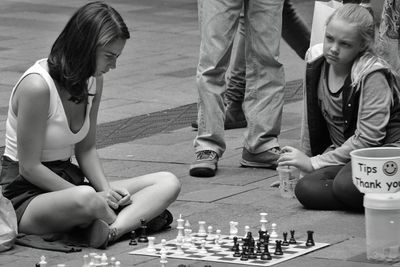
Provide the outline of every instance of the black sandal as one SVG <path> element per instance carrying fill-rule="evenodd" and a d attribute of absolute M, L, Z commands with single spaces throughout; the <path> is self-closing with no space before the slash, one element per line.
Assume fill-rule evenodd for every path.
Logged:
<path fill-rule="evenodd" d="M 157 232 L 171 228 L 170 224 L 173 222 L 173 216 L 170 211 L 166 210 L 164 210 L 161 214 L 151 220 L 147 223 L 147 230 L 150 232 Z"/>

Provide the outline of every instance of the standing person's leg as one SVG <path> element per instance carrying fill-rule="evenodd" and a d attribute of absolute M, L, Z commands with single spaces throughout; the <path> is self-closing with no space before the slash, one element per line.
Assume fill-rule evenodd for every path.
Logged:
<path fill-rule="evenodd" d="M 240 15 L 238 31 L 237 30 L 236 37 L 237 43 L 233 59 L 230 65 L 230 72 L 227 78 L 227 84 L 226 91 L 224 95 L 224 102 L 226 106 L 225 113 L 226 116 L 225 121 L 225 129 L 242 128 L 247 127 L 247 122 L 243 110 L 242 105 L 244 97 L 246 84 L 245 80 L 246 72 L 245 49 L 245 33 L 244 16 L 243 11 Z"/>
<path fill-rule="evenodd" d="M 242 155 L 241 166 L 254 167 L 276 168 L 276 162 L 280 152 L 278 140 L 278 136 L 280 132 L 283 105 L 284 87 L 284 70 L 282 64 L 278 62 L 282 21 L 282 12 L 283 2 L 280 0 L 253 0 L 245 2 L 246 56 L 246 89 L 244 103 L 244 109 L 248 125 L 245 135 L 244 146 Z"/>
<path fill-rule="evenodd" d="M 198 131 L 197 136 L 194 141 L 194 146 L 196 155 L 196 159 L 190 168 L 190 175 L 200 177 L 207 177 L 214 176 L 217 168 L 218 158 L 222 156 L 226 147 L 224 139 L 224 121 L 225 117 L 223 100 L 221 95 L 225 89 L 225 76 L 229 63 L 234 38 L 237 28 L 240 13 L 242 6 L 242 0 L 208 0 L 202 2 L 201 20 L 201 41 L 199 58 L 196 79 L 199 96 L 198 105 Z"/>
<path fill-rule="evenodd" d="M 311 34 L 310 30 L 302 19 L 297 13 L 295 8 L 291 2 L 291 0 L 285 0 L 284 2 L 282 19 L 283 17 L 282 26 L 282 37 L 288 44 L 297 54 L 297 55 L 303 59 L 305 58 L 305 55 L 310 45 L 310 40 Z"/>

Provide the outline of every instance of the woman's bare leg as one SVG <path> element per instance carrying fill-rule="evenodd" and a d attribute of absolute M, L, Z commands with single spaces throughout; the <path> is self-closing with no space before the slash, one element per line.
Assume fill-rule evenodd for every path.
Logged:
<path fill-rule="evenodd" d="M 126 188 L 132 196 L 132 203 L 120 211 L 116 219 L 109 227 L 117 229 L 117 238 L 135 229 L 139 228 L 141 219 L 145 219 L 147 222 L 163 212 L 173 201 L 175 201 L 180 191 L 180 183 L 176 176 L 168 172 L 159 172 L 119 181 L 113 182 L 110 185 L 117 187 Z"/>

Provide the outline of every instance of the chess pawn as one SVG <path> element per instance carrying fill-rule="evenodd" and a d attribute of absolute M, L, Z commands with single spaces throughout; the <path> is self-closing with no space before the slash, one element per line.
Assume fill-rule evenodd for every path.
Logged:
<path fill-rule="evenodd" d="M 191 228 L 191 224 L 190 224 L 189 220 L 186 220 L 185 225 L 184 223 L 184 227 L 187 229 L 190 229 Z"/>
<path fill-rule="evenodd" d="M 166 241 L 166 239 L 162 239 L 161 242 L 160 254 L 167 254 Z"/>
<path fill-rule="evenodd" d="M 211 241 L 215 239 L 212 233 L 213 232 L 213 228 L 211 225 L 207 227 L 207 231 L 208 233 L 206 239 L 207 241 Z"/>
<path fill-rule="evenodd" d="M 43 255 L 40 257 L 40 260 L 38 264 L 37 265 L 37 266 L 42 267 L 46 267 L 47 265 L 46 257 Z"/>
<path fill-rule="evenodd" d="M 271 226 L 271 230 L 270 237 L 273 238 L 278 238 L 278 235 L 276 230 L 277 226 L 277 225 L 276 223 L 272 223 Z"/>
<path fill-rule="evenodd" d="M 185 228 L 184 231 L 185 235 L 184 233 L 184 242 L 182 246 L 187 248 L 191 246 L 191 242 L 192 240 L 191 234 L 192 230 L 188 228 Z"/>
<path fill-rule="evenodd" d="M 206 254 L 208 253 L 206 247 L 205 248 L 206 244 L 206 240 L 202 239 L 204 240 L 201 240 L 201 247 L 199 251 L 199 254 Z"/>
<path fill-rule="evenodd" d="M 287 237 L 288 233 L 287 232 L 283 232 L 283 239 L 282 246 L 289 246 L 289 241 L 288 243 Z"/>
<path fill-rule="evenodd" d="M 214 238 L 215 246 L 214 244 L 213 250 L 219 250 L 221 249 L 220 242 L 221 234 L 221 230 L 217 229 L 216 232 L 216 234 Z"/>
<path fill-rule="evenodd" d="M 167 259 L 167 255 L 165 254 L 161 254 L 160 259 L 161 267 L 165 267 L 167 262 L 168 262 Z"/>
<path fill-rule="evenodd" d="M 136 237 L 136 233 L 135 231 L 131 231 L 130 238 L 130 240 L 129 245 L 130 245 L 132 246 L 137 245 Z"/>
<path fill-rule="evenodd" d="M 146 221 L 143 219 L 139 220 L 141 221 L 141 231 L 139 239 L 138 237 L 138 242 L 141 243 L 147 243 L 148 241 L 147 236 L 147 232 L 146 234 L 147 228 Z"/>
<path fill-rule="evenodd" d="M 295 230 L 290 230 L 291 239 L 290 237 L 289 242 L 289 244 L 296 244 L 297 243 L 294 236 L 295 234 Z"/>
<path fill-rule="evenodd" d="M 176 249 L 175 254 L 178 255 L 183 255 L 184 253 L 184 251 L 182 249 L 182 240 L 178 240 L 176 244 Z"/>
<path fill-rule="evenodd" d="M 276 243 L 274 255 L 283 255 L 282 246 L 281 248 L 282 242 L 281 240 L 277 240 L 275 241 Z"/>

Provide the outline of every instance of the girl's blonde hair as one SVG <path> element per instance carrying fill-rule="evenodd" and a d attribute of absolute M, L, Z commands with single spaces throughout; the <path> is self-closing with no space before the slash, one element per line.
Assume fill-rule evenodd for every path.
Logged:
<path fill-rule="evenodd" d="M 326 24 L 327 26 L 332 20 L 336 19 L 343 20 L 356 27 L 361 38 L 363 49 L 354 61 L 351 72 L 352 85 L 357 85 L 368 72 L 374 64 L 379 63 L 390 70 L 389 64 L 384 60 L 376 55 L 374 47 L 375 47 L 375 28 L 374 19 L 371 13 L 366 8 L 356 4 L 344 4 L 343 6 L 335 10 L 331 16 L 327 19 Z"/>

